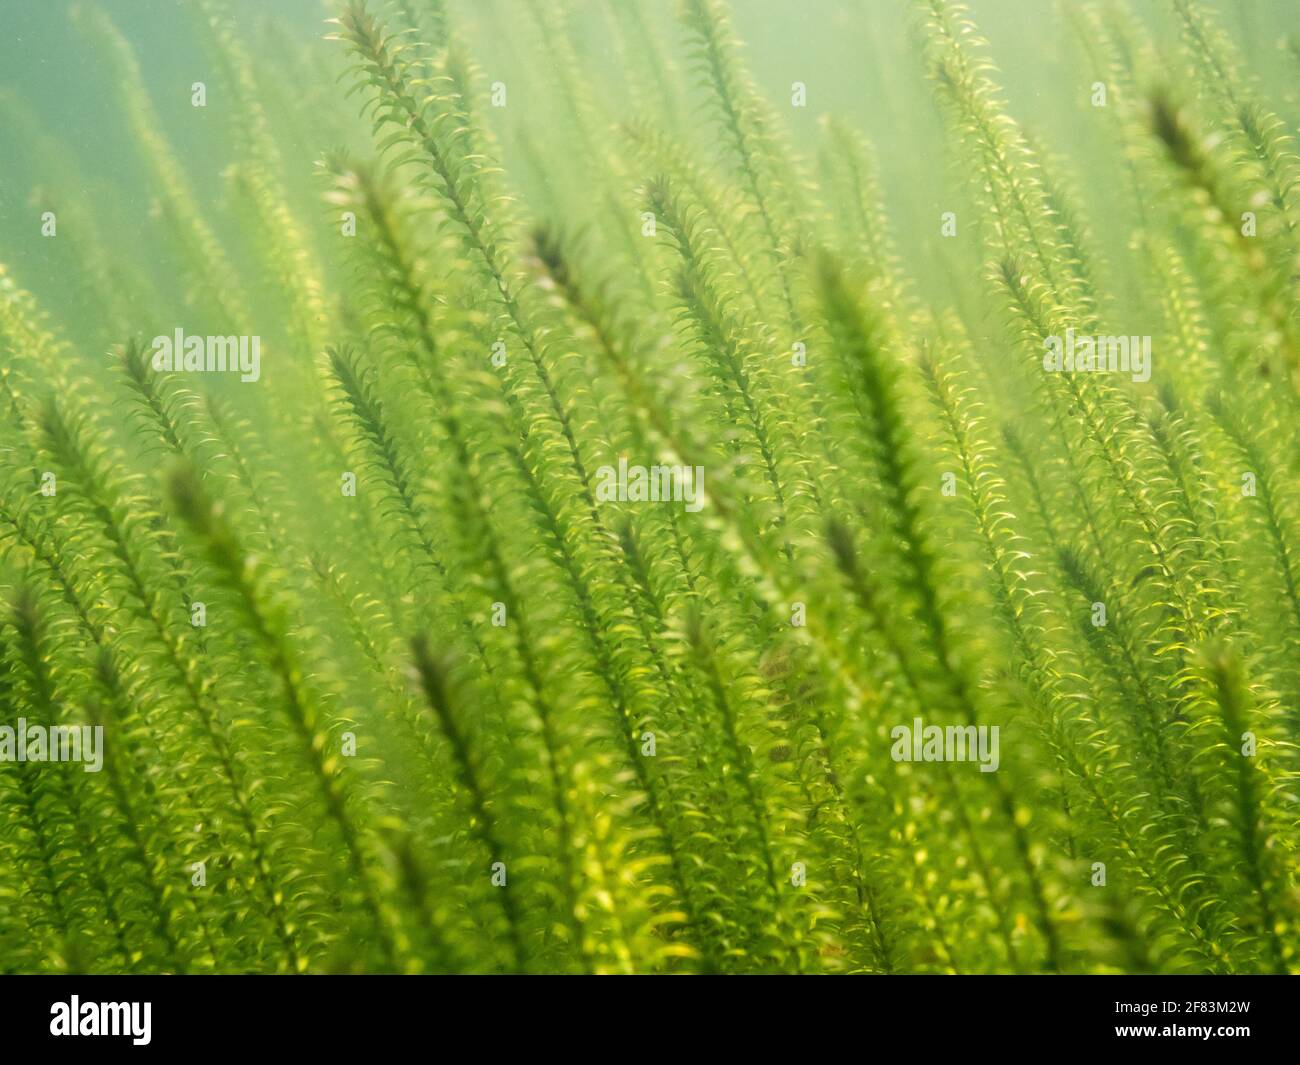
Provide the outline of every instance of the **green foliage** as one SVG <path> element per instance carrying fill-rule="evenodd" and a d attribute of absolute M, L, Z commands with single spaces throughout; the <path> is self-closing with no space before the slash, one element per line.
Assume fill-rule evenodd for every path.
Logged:
<path fill-rule="evenodd" d="M 546 145 L 500 123 L 461 5 L 426 0 L 343 0 L 329 36 L 343 87 L 313 76 L 314 55 L 284 57 L 315 113 L 295 114 L 268 50 L 216 0 L 202 0 L 194 18 L 235 162 L 223 175 L 243 226 L 227 231 L 170 137 L 130 37 L 92 5 L 77 22 L 108 66 L 175 276 L 135 259 L 80 211 L 81 270 L 113 344 L 109 359 L 81 349 L 76 314 L 51 315 L 0 266 L 0 725 L 102 727 L 104 766 L 0 758 L 0 972 L 1299 972 L 1300 475 L 1300 162 L 1285 115 L 1206 3 L 1170 0 L 1161 48 L 1120 4 L 1073 4 L 1057 29 L 1111 91 L 1088 131 L 1109 145 L 1116 216 L 1090 218 L 1073 165 L 1017 117 L 968 11 L 950 0 L 915 0 L 917 49 L 958 165 L 959 238 L 934 252 L 953 284 L 927 283 L 913 247 L 949 238 L 907 231 L 892 211 L 875 146 L 844 116 L 822 121 L 814 167 L 763 90 L 722 0 L 682 0 L 672 38 L 640 4 L 611 3 L 608 23 L 634 116 L 594 87 L 564 7 L 538 0 L 508 35 L 526 79 L 557 117 Z M 154 365 L 149 335 L 179 326 L 261 337 L 261 380 Z M 1053 338 L 1138 331 L 1153 336 L 1152 376 L 1044 370 Z M 999 763 L 900 758 L 898 732 L 919 720 L 963 736 L 998 730 Z M 607 491 L 619 462 L 695 469 L 691 497 L 652 501 Z M 52 181 L 76 184 L 71 157 L 22 116 Z M 294 136 L 320 155 L 312 192 L 290 161 Z"/>

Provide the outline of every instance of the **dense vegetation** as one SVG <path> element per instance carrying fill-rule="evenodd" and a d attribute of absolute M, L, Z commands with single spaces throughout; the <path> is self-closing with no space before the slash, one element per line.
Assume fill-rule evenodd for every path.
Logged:
<path fill-rule="evenodd" d="M 1300 318 L 1300 170 L 1289 119 L 1206 2 L 1072 3 L 1049 19 L 1077 55 L 1079 111 L 1061 119 L 1102 138 L 1113 212 L 1089 219 L 1077 189 L 1083 164 L 1015 119 L 968 12 L 949 0 L 912 3 L 913 40 L 949 134 L 952 204 L 924 233 L 898 234 L 876 177 L 876 151 L 850 120 L 824 121 L 816 161 L 792 146 L 780 102 L 761 93 L 721 0 L 683 0 L 672 24 L 616 0 L 605 8 L 629 108 L 586 77 L 560 3 L 509 5 L 523 67 L 499 84 L 478 67 L 460 7 L 437 0 L 346 0 L 310 57 L 276 48 L 213 0 L 194 27 L 213 62 L 207 121 L 228 123 L 239 231 L 224 231 L 158 117 L 137 49 L 102 9 L 77 9 L 87 48 L 104 61 L 166 245 L 153 256 L 97 231 L 69 146 L 29 120 L 30 170 L 71 247 L 65 322 L 46 312 L 12 259 L 0 276 L 0 725 L 102 725 L 102 771 L 69 762 L 0 760 L 0 971 L 1281 972 L 1300 970 L 1296 740 L 1300 722 Z M 259 336 L 259 378 L 156 366 L 156 334 Z M 999 729 L 998 765 L 894 758 L 897 728 L 923 724 Z M 1046 371 L 1053 337 L 1149 335 L 1148 373 Z M 609 497 L 619 462 L 694 468 L 695 503 Z M 506 145 L 495 115 L 507 92 L 546 94 L 558 118 L 548 137 Z M 314 190 L 284 159 L 287 129 L 318 153 Z M 944 272 L 911 272 L 916 243 L 931 245 Z M 112 351 L 85 345 L 81 316 L 106 330 Z"/>

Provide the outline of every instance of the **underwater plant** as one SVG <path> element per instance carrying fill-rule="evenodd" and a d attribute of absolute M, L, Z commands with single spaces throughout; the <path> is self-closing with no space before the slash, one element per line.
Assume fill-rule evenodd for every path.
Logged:
<path fill-rule="evenodd" d="M 55 4 L 70 96 L 54 103 L 11 74 L 1 97 L 8 182 L 0 251 L 0 973 L 1300 973 L 1300 166 L 1296 67 L 1286 4 L 1234 0 L 1088 0 L 1036 7 L 1024 41 L 983 40 L 975 17 L 1007 22 L 996 2 L 834 0 L 790 38 L 759 1 L 305 0 L 269 14 L 232 0 L 196 0 L 159 30 L 125 4 Z M 98 161 L 54 120 L 82 99 L 116 156 Z M 6 8 L 10 41 L 54 39 L 53 22 Z M 838 60 L 876 50 L 890 59 L 871 75 Z"/>

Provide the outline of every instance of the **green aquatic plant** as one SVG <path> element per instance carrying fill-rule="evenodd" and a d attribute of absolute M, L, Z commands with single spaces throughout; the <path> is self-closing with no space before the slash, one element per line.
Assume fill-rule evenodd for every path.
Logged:
<path fill-rule="evenodd" d="M 523 17 L 441 0 L 332 0 L 329 30 L 306 46 L 287 21 L 261 25 L 233 0 L 203 0 L 178 24 L 209 74 L 194 86 L 197 148 L 113 4 L 75 6 L 80 45 L 114 86 L 105 101 L 152 208 L 118 230 L 90 208 L 82 163 L 15 86 L 0 100 L 26 153 L 39 224 L 74 248 L 49 285 L 43 258 L 14 252 L 0 273 L 0 972 L 1300 973 L 1300 492 L 1299 170 L 1292 97 L 1248 63 L 1208 0 L 1073 4 L 1040 28 L 1087 71 L 1068 115 L 1019 108 L 968 8 L 952 0 L 908 3 L 909 80 L 952 164 L 939 210 L 894 209 L 916 155 L 895 151 L 849 112 L 803 121 L 807 84 L 794 84 L 790 118 L 747 34 L 748 12 L 716 0 L 600 5 L 599 17 L 536 0 Z M 1072 140 L 1103 183 L 1112 203 L 1098 216 Z M 844 2 L 844 27 L 897 16 Z"/>

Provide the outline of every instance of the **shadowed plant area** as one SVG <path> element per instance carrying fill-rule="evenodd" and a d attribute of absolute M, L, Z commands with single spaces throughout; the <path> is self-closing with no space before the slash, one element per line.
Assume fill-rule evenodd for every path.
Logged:
<path fill-rule="evenodd" d="M 1300 21 L 1284 0 L 1072 0 L 1065 2 L 611 0 L 204 0 L 146 5 L 90 0 L 0 10 L 0 972 L 793 973 L 1300 973 L 1300 312 Z"/>

